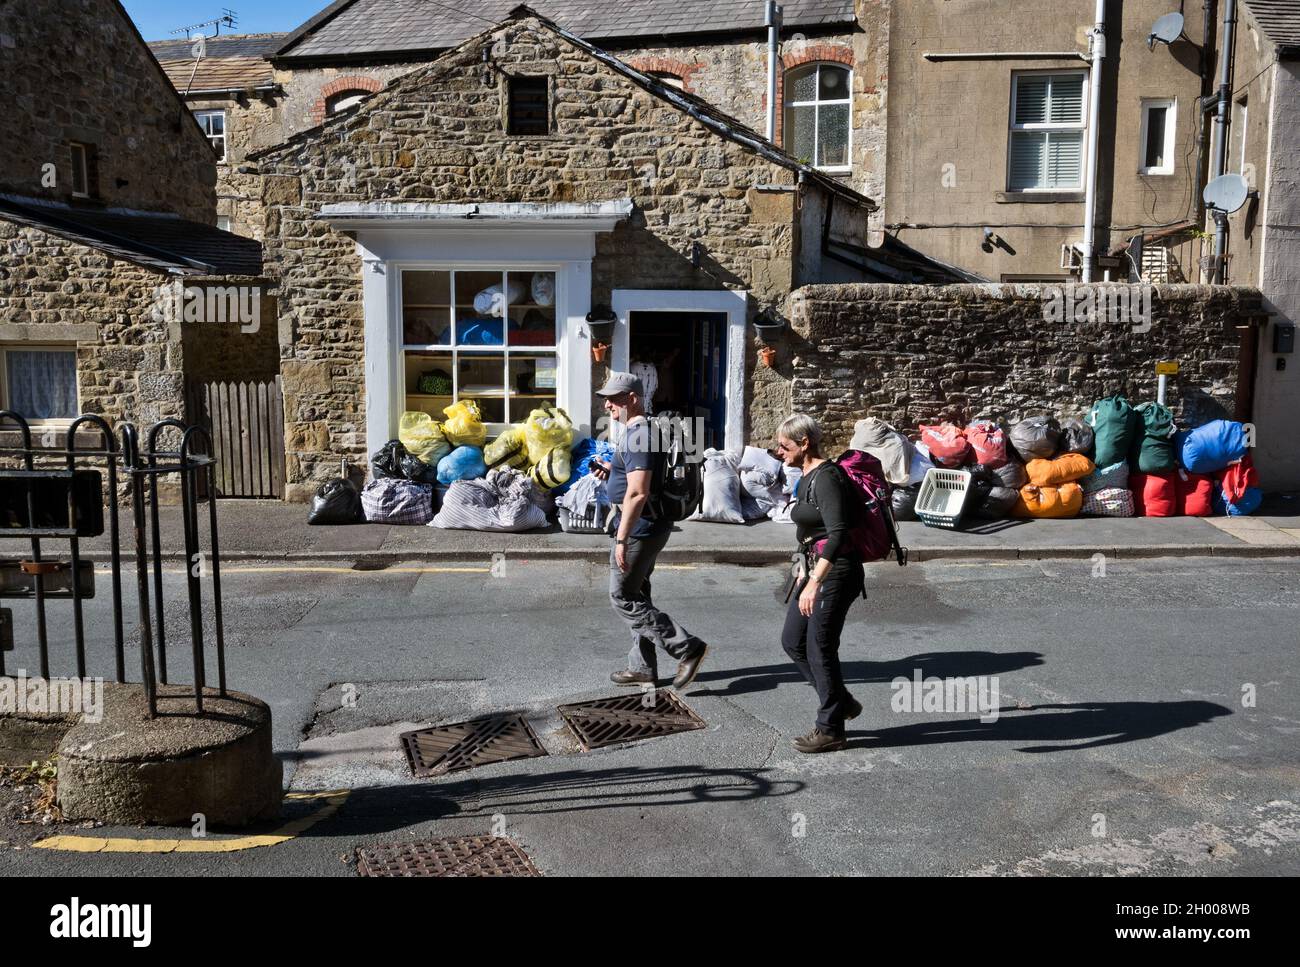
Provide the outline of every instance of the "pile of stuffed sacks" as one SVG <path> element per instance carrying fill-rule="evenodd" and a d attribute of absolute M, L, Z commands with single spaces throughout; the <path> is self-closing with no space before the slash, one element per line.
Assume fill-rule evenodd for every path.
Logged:
<path fill-rule="evenodd" d="M 406 412 L 401 417 L 398 436 L 372 456 L 371 481 L 358 493 L 354 485 L 343 479 L 328 482 L 318 490 L 308 522 L 315 524 L 376 523 L 429 525 L 442 528 L 516 532 L 546 527 L 557 514 L 563 523 L 571 514 L 602 523 L 608 504 L 603 485 L 591 471 L 593 458 L 608 462 L 613 453 L 613 444 L 587 439 L 574 446 L 572 421 L 562 408 L 544 407 L 534 410 L 525 423 L 509 427 L 489 445 L 477 403 L 466 399 L 444 409 L 445 421 L 439 424 L 426 412 Z"/>
<path fill-rule="evenodd" d="M 921 427 L 915 443 L 881 421 L 872 418 L 857 423 L 851 448 L 865 450 L 880 459 L 893 490 L 893 509 L 898 520 L 915 520 L 915 502 L 927 469 L 934 467 L 965 470 L 973 475 L 966 513 L 979 518 L 1070 518 L 1080 515 L 1113 517 L 1243 515 L 1256 511 L 1263 497 L 1250 458 L 1244 425 L 1220 419 L 1180 432 L 1169 408 L 1150 402 L 1133 407 L 1124 397 L 1114 396 L 1097 401 L 1085 418 L 1030 417 L 1009 427 L 997 421 L 980 419 L 963 428 L 949 422 Z"/>
<path fill-rule="evenodd" d="M 741 451 L 710 449 L 703 451 L 703 495 L 700 507 L 691 519 L 711 522 L 739 524 L 762 519 L 790 522 L 789 514 L 791 499 L 801 473 L 798 469 L 784 467 L 782 462 L 763 449 L 750 446 Z"/>

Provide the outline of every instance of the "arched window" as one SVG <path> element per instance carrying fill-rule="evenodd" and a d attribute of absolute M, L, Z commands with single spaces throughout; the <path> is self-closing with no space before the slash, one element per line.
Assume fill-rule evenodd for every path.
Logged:
<path fill-rule="evenodd" d="M 680 90 L 684 90 L 684 81 L 682 77 L 672 72 L 660 70 L 650 70 L 649 75 L 655 78 L 667 86 Z"/>
<path fill-rule="evenodd" d="M 349 89 L 337 93 L 329 97 L 326 102 L 326 115 L 332 115 L 353 107 L 370 94 L 369 90 Z"/>
<path fill-rule="evenodd" d="M 851 111 L 852 71 L 846 67 L 832 63 L 812 63 L 795 68 L 786 73 L 784 85 L 784 142 L 787 152 L 819 169 L 850 171 Z"/>

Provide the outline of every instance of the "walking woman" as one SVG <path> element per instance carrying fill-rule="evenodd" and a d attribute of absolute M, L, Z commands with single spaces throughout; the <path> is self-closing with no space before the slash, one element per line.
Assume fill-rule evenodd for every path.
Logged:
<path fill-rule="evenodd" d="M 822 753 L 845 748 L 845 720 L 856 718 L 863 709 L 844 686 L 839 657 L 840 637 L 849 608 L 864 591 L 864 565 L 851 546 L 848 534 L 854 489 L 852 483 L 838 465 L 823 458 L 820 452 L 821 431 L 816 421 L 806 414 L 793 414 L 781 424 L 777 436 L 778 453 L 786 466 L 803 470 L 790 519 L 796 524 L 804 575 L 796 578 L 782 634 L 782 645 L 805 679 L 816 689 L 820 703 L 813 731 L 794 740 L 794 747 L 802 753 Z"/>

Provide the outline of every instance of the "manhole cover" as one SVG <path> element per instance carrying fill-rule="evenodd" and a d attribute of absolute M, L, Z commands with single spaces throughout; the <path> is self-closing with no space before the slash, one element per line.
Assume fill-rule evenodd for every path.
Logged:
<path fill-rule="evenodd" d="M 427 777 L 488 764 L 523 758 L 542 756 L 547 754 L 524 717 L 516 714 L 495 716 L 451 725 L 405 733 L 400 736 L 415 777 Z"/>
<path fill-rule="evenodd" d="M 586 750 L 657 736 L 704 728 L 707 724 L 668 689 L 560 706 L 558 710 Z M 647 704 L 647 698 L 653 694 L 654 705 Z"/>
<path fill-rule="evenodd" d="M 427 843 L 389 844 L 357 848 L 357 870 L 359 875 L 371 877 L 537 877 L 541 875 L 524 851 L 509 838 L 481 836 L 445 839 Z"/>

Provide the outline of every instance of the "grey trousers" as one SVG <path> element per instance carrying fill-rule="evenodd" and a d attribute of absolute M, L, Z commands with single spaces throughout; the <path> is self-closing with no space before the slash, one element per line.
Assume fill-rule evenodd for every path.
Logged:
<path fill-rule="evenodd" d="M 626 548 L 627 573 L 620 571 L 615 558 L 616 544 L 610 548 L 610 596 L 612 607 L 628 626 L 633 642 L 628 658 L 628 670 L 651 673 L 657 678 L 657 648 L 661 648 L 672 658 L 679 660 L 695 653 L 703 642 L 688 632 L 666 613 L 656 608 L 651 599 L 651 576 L 658 556 L 668 541 L 671 531 L 666 531 L 643 538 L 629 538 Z"/>

